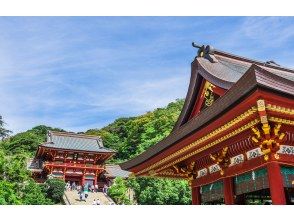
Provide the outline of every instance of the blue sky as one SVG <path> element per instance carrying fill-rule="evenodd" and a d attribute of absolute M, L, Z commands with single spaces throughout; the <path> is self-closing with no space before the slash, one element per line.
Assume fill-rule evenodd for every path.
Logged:
<path fill-rule="evenodd" d="M 177 98 L 184 98 L 187 91 L 190 74 L 190 64 L 196 54 L 196 49 L 191 46 L 192 41 L 202 44 L 209 44 L 221 50 L 264 61 L 273 60 L 282 65 L 294 67 L 294 18 L 286 17 L 147 17 L 0 17 L 0 112 L 7 124 L 8 128 L 16 132 L 27 130 L 36 125 L 43 124 L 63 128 L 70 131 L 84 131 L 91 128 L 99 128 L 113 121 L 119 117 L 135 116 L 165 105 Z"/>

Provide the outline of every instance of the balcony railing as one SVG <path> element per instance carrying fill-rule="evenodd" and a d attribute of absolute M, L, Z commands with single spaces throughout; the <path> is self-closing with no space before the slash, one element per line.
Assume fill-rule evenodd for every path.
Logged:
<path fill-rule="evenodd" d="M 103 169 L 106 167 L 99 165 L 87 164 L 75 163 L 71 163 L 55 162 L 44 162 L 43 164 L 43 168 L 47 166 L 53 167 L 70 168 L 75 168 L 92 169 Z"/>

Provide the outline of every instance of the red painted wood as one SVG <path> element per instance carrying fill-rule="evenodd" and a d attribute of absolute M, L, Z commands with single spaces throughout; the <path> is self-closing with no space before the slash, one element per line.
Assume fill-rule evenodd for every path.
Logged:
<path fill-rule="evenodd" d="M 266 103 L 278 105 L 288 108 L 292 107 L 294 104 L 293 100 L 275 94 L 260 90 L 257 90 L 248 97 L 236 106 L 220 117 L 202 129 L 187 137 L 186 138 L 153 157 L 137 166 L 130 169 L 131 171 L 135 173 L 146 168 L 160 160 L 164 158 L 177 151 L 183 147 L 196 140 L 200 137 L 210 132 L 216 128 L 226 123 L 242 113 L 252 106 L 256 106 L 256 101 L 259 99 L 264 99 Z M 204 152 L 208 155 L 216 149 L 214 147 Z M 274 112 L 270 115 L 276 116 L 283 115 L 280 113 Z M 259 117 L 257 113 L 252 117 Z M 236 126 L 239 126 L 243 123 L 241 122 Z M 214 141 L 217 137 L 214 137 L 214 139 L 209 141 Z M 168 161 L 165 163 L 169 163 L 172 161 Z M 162 164 L 163 167 L 166 164 Z M 220 136 L 224 134 L 219 134 Z"/>
<path fill-rule="evenodd" d="M 225 204 L 228 205 L 233 205 L 234 203 L 234 187 L 233 178 L 231 177 L 227 177 L 226 179 L 225 177 L 223 181 L 224 185 L 224 196 Z"/>
<path fill-rule="evenodd" d="M 214 93 L 220 96 L 223 96 L 226 92 L 227 90 L 220 87 L 218 87 L 216 86 L 213 90 Z"/>
<path fill-rule="evenodd" d="M 81 164 L 65 163 L 44 162 L 43 165 L 45 166 L 57 168 L 69 168 L 82 169 L 99 170 L 104 170 L 104 168 L 102 166 L 98 165 L 94 165 L 88 166 L 85 164 Z"/>
<path fill-rule="evenodd" d="M 189 120 L 193 117 L 200 112 L 200 109 L 203 103 L 204 98 L 203 94 L 202 96 L 204 86 L 206 82 L 206 81 L 207 80 L 203 79 L 199 90 L 198 97 L 197 97 L 195 102 L 194 105 L 193 109 L 190 116 L 189 115 Z"/>
<path fill-rule="evenodd" d="M 201 204 L 201 200 L 200 187 L 191 187 L 192 189 L 192 205 L 199 205 Z"/>
<path fill-rule="evenodd" d="M 82 178 L 82 187 L 85 183 L 85 175 L 83 173 Z"/>
<path fill-rule="evenodd" d="M 286 204 L 286 201 L 284 188 L 283 183 L 283 178 L 280 169 L 280 165 L 276 162 L 272 162 L 267 164 L 268 176 L 269 183 L 271 196 L 272 202 L 275 205 L 282 205 Z"/>

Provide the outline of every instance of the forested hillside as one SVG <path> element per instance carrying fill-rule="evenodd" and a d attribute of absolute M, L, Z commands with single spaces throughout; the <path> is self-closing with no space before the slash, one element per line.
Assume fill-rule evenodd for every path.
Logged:
<path fill-rule="evenodd" d="M 49 204 L 58 203 L 59 201 L 41 186 L 34 183 L 25 167 L 26 159 L 33 156 L 39 144 L 45 141 L 47 130 L 65 131 L 61 129 L 48 127 L 41 124 L 25 132 L 17 134 L 0 142 L 0 204 Z M 119 163 L 127 160 L 141 153 L 149 147 L 158 142 L 168 135 L 172 129 L 178 117 L 183 105 L 183 100 L 176 100 L 164 108 L 160 108 L 137 117 L 119 118 L 112 123 L 105 127 L 100 129 L 91 129 L 85 132 L 87 134 L 98 135 L 102 137 L 105 147 L 113 149 L 117 151 L 116 156 L 107 163 Z M 190 189 L 185 181 L 177 181 L 165 179 L 145 178 L 131 178 L 127 181 L 118 179 L 117 182 L 109 191 L 111 195 L 117 202 L 126 204 L 130 203 L 125 193 L 128 186 L 134 190 L 138 204 L 191 204 Z M 3 122 L 0 127 L 3 134 L 0 138 L 8 135 L 9 131 L 4 129 Z M 31 184 L 29 188 L 36 191 L 31 192 L 25 187 Z M 39 198 L 34 198 L 33 193 L 38 194 Z"/>
<path fill-rule="evenodd" d="M 158 142 L 168 135 L 172 129 L 179 115 L 183 105 L 183 99 L 170 103 L 166 108 L 159 108 L 151 112 L 149 112 L 140 116 L 127 118 L 120 118 L 116 120 L 112 123 L 105 127 L 101 129 L 91 129 L 85 132 L 86 134 L 97 135 L 102 137 L 105 146 L 113 149 L 117 151 L 117 153 L 112 162 L 118 163 L 129 159 L 141 153 L 154 144 Z"/>
<path fill-rule="evenodd" d="M 63 181 L 55 180 L 48 180 L 44 185 L 40 185 L 34 182 L 29 171 L 26 169 L 27 159 L 33 156 L 36 151 L 38 145 L 45 140 L 47 130 L 61 130 L 44 126 L 37 126 L 32 129 L 22 133 L 20 133 L 8 138 L 7 136 L 10 132 L 4 128 L 4 123 L 1 117 L 0 130 L 4 131 L 1 133 L 0 138 L 3 139 L 0 143 L 0 205 L 11 204 L 18 204 L 33 205 L 58 204 L 61 202 L 63 193 L 64 185 Z"/>
<path fill-rule="evenodd" d="M 164 108 L 159 108 L 153 111 L 137 117 L 127 118 L 121 118 L 101 129 L 92 129 L 87 131 L 86 133 L 102 136 L 105 146 L 109 147 L 117 151 L 116 157 L 110 162 L 117 163 L 130 159 L 146 150 L 149 147 L 160 141 L 170 133 L 178 117 L 183 106 L 184 99 L 174 101 Z M 124 193 L 126 188 L 130 187 L 135 191 L 136 199 L 139 204 L 191 204 L 191 200 L 190 189 L 186 181 L 178 181 L 166 179 L 152 178 L 132 178 L 127 181 L 119 180 L 117 184 L 110 189 L 110 193 L 117 202 L 127 204 L 129 202 Z"/>

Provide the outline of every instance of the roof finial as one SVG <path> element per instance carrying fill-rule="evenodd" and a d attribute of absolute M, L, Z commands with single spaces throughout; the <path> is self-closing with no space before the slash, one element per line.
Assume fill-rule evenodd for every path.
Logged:
<path fill-rule="evenodd" d="M 215 63 L 219 61 L 215 58 L 214 53 L 214 48 L 212 46 L 208 45 L 201 45 L 203 46 L 198 45 L 193 42 L 192 41 L 192 46 L 196 48 L 198 48 L 197 57 L 202 57 L 208 59 L 210 62 Z"/>

